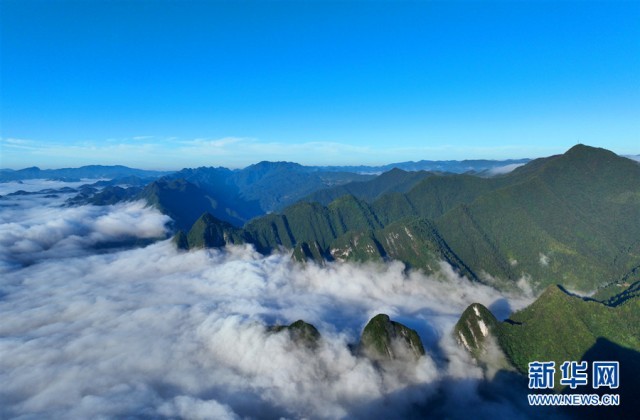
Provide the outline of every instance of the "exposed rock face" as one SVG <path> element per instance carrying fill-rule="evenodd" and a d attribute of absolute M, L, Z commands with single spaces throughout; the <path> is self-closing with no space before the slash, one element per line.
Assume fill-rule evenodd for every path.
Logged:
<path fill-rule="evenodd" d="M 314 241 L 310 244 L 306 242 L 303 242 L 297 245 L 296 246 L 292 254 L 292 260 L 299 262 L 304 263 L 308 261 L 313 261 L 321 265 L 325 262 L 326 258 L 324 255 L 317 242 Z"/>
<path fill-rule="evenodd" d="M 454 334 L 458 342 L 468 350 L 475 358 L 479 358 L 486 350 L 486 347 L 491 337 L 496 338 L 498 330 L 498 321 L 490 311 L 484 306 L 478 303 L 472 303 L 463 313 L 454 328 Z"/>
<path fill-rule="evenodd" d="M 400 360 L 412 359 L 416 360 L 426 353 L 419 336 L 416 331 L 390 319 L 388 315 L 384 314 L 379 314 L 372 318 L 364 329 L 360 342 L 359 349 L 362 353 L 371 358 L 380 361 L 402 359 Z"/>

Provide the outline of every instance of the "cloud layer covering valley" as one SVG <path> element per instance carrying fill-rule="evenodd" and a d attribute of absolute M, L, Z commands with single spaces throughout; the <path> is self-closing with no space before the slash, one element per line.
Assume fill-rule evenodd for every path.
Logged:
<path fill-rule="evenodd" d="M 63 207 L 64 201 L 74 193 L 56 193 L 17 195 L 3 197 L 0 201 L 0 273 L 16 265 L 28 264 L 45 259 L 53 258 L 57 259 L 94 253 L 96 246 L 108 247 L 136 239 L 164 238 L 167 232 L 165 224 L 169 222 L 170 218 L 153 209 L 146 207 L 143 202 L 131 202 L 108 206 L 95 206 Z"/>
<path fill-rule="evenodd" d="M 529 301 L 502 295 L 491 288 L 460 278 L 445 266 L 439 278 L 406 271 L 402 264 L 370 265 L 337 264 L 299 266 L 283 255 L 262 256 L 249 247 L 179 252 L 167 239 L 144 247 L 96 253 L 95 245 L 121 237 L 148 238 L 164 234 L 166 217 L 138 203 L 101 207 L 59 207 L 55 197 L 47 202 L 14 198 L 3 202 L 0 239 L 3 276 L 0 285 L 0 417 L 29 416 L 56 418 L 135 417 L 233 418 L 277 418 L 406 417 L 416 413 L 447 414 L 456 418 L 472 408 L 477 418 L 496 416 L 526 417 L 525 394 L 519 393 L 513 399 L 513 385 L 485 375 L 451 339 L 450 330 L 468 304 L 479 301 L 505 317 L 509 309 L 521 308 Z M 378 366 L 350 351 L 367 321 L 381 311 L 419 331 L 428 353 L 414 365 L 398 363 Z M 285 333 L 267 333 L 265 325 L 288 324 L 300 318 L 315 325 L 323 337 L 316 351 L 295 345 Z M 498 389 L 504 392 L 487 399 L 484 394 Z"/>

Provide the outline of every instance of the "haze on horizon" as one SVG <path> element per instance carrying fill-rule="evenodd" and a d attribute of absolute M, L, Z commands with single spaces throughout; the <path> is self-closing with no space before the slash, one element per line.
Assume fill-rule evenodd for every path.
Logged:
<path fill-rule="evenodd" d="M 99 164 L 119 164 L 146 169 L 176 169 L 200 166 L 243 167 L 263 160 L 292 161 L 308 165 L 376 165 L 413 160 L 536 158 L 564 152 L 577 142 L 606 148 L 624 156 L 640 154 L 640 26 L 640 2 L 256 2 L 145 2 L 4 0 L 0 5 L 0 78 L 0 168 L 55 168 Z"/>

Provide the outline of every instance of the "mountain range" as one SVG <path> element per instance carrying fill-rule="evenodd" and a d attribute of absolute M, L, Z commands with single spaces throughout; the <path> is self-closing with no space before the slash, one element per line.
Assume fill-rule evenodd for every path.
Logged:
<path fill-rule="evenodd" d="M 529 362 L 554 361 L 557 368 L 565 361 L 619 360 L 625 413 L 637 414 L 640 370 L 640 163 L 603 149 L 578 144 L 562 154 L 528 161 L 512 161 L 480 170 L 480 162 L 471 173 L 442 172 L 441 168 L 412 171 L 394 167 L 376 176 L 362 168 L 308 167 L 288 162 L 261 162 L 241 170 L 208 167 L 169 172 L 143 171 L 129 168 L 93 166 L 73 169 L 0 171 L 1 180 L 19 181 L 33 178 L 73 179 L 107 178 L 75 189 L 67 187 L 58 191 L 77 194 L 66 205 L 105 205 L 141 199 L 173 218 L 175 225 L 174 243 L 180 250 L 223 247 L 229 244 L 252 244 L 259 253 L 286 252 L 302 264 L 335 261 L 371 262 L 402 261 L 406 267 L 437 275 L 448 266 L 469 279 L 500 289 L 538 296 L 532 304 L 501 321 L 479 302 L 468 306 L 453 329 L 453 336 L 483 368 L 527 373 Z M 426 353 L 417 332 L 381 314 L 370 319 L 354 349 L 383 367 L 388 361 L 411 363 Z M 286 333 L 295 344 L 314 350 L 322 338 L 316 327 L 301 320 L 288 325 L 267 326 L 268 333 Z M 555 392 L 575 392 L 561 384 L 556 374 Z M 57 191 L 49 189 L 36 193 L 20 191 L 11 194 L 52 194 Z"/>
<path fill-rule="evenodd" d="M 211 243 L 251 243 L 261 252 L 267 253 L 280 248 L 292 250 L 294 258 L 301 260 L 342 260 L 361 261 L 395 259 L 403 261 L 410 267 L 433 273 L 440 270 L 439 261 L 445 261 L 461 274 L 499 288 L 531 287 L 539 292 L 551 284 L 561 283 L 568 287 L 586 291 L 617 282 L 634 280 L 640 273 L 640 164 L 606 150 L 578 145 L 563 154 L 534 160 L 507 174 L 487 178 L 465 174 L 404 173 L 396 170 L 369 181 L 349 184 L 337 190 L 349 192 L 326 205 L 316 202 L 301 201 L 279 212 L 255 218 L 240 228 L 222 224 L 216 217 L 199 219 L 187 235 L 186 248 L 199 247 Z M 335 189 L 315 194 L 332 199 Z M 215 238 L 207 237 L 207 233 L 219 235 Z M 369 188 L 377 182 L 378 188 Z"/>
<path fill-rule="evenodd" d="M 47 169 L 41 169 L 37 167 L 33 167 L 16 170 L 4 169 L 0 170 L 0 182 L 17 181 L 33 179 L 49 179 L 60 180 L 69 182 L 74 181 L 79 181 L 83 179 L 110 179 L 133 176 L 143 178 L 157 178 L 171 173 L 171 171 L 157 171 L 137 169 L 119 165 L 112 166 L 96 165 L 90 165 L 77 168 Z"/>
<path fill-rule="evenodd" d="M 138 196 L 155 205 L 173 218 L 178 228 L 188 228 L 202 213 L 207 212 L 219 219 L 238 227 L 257 217 L 274 212 L 282 212 L 285 208 L 301 201 L 327 203 L 346 194 L 350 194 L 367 201 L 372 201 L 386 193 L 395 192 L 406 192 L 423 178 L 429 176 L 430 172 L 408 172 L 398 167 L 435 167 L 456 170 L 467 169 L 475 173 L 512 165 L 514 161 L 449 161 L 437 165 L 433 162 L 423 160 L 429 164 L 408 162 L 380 167 L 329 167 L 305 166 L 290 162 L 268 162 L 264 161 L 238 170 L 231 170 L 226 168 L 203 167 L 178 171 L 159 179 Z M 371 174 L 388 167 L 389 171 L 378 176 Z M 183 209 L 181 203 L 188 203 L 189 211 Z M 183 181 L 194 186 L 186 186 Z"/>
<path fill-rule="evenodd" d="M 409 267 L 437 274 L 443 260 L 464 276 L 504 289 L 532 288 L 539 292 L 551 284 L 559 283 L 576 290 L 589 291 L 611 284 L 636 281 L 640 276 L 640 167 L 637 162 L 604 150 L 579 144 L 563 154 L 529 161 L 508 173 L 491 176 L 418 171 L 409 172 L 396 168 L 377 176 L 304 166 L 288 162 L 261 162 L 240 170 L 204 167 L 169 173 L 136 170 L 131 168 L 93 166 L 81 168 L 43 171 L 36 168 L 2 172 L 2 176 L 90 176 L 113 176 L 109 179 L 80 187 L 76 196 L 68 201 L 69 205 L 87 204 L 102 205 L 123 201 L 143 199 L 173 219 L 181 247 L 223 246 L 228 243 L 251 243 L 262 253 L 287 248 L 298 261 L 371 261 L 400 260 Z M 492 161 L 495 169 L 505 163 Z"/>

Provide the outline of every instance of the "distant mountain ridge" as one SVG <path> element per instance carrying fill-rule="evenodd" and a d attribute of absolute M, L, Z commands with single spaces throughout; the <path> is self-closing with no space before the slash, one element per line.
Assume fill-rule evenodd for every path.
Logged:
<path fill-rule="evenodd" d="M 359 261 L 397 259 L 428 272 L 438 272 L 440 261 L 447 261 L 460 273 L 500 288 L 511 287 L 523 280 L 538 291 L 550 284 L 560 283 L 586 291 L 637 274 L 640 258 L 640 166 L 607 150 L 578 145 L 563 154 L 534 160 L 508 174 L 489 178 L 466 175 L 430 175 L 421 180 L 406 193 L 392 192 L 381 196 L 370 203 L 350 195 L 343 196 L 324 206 L 318 203 L 300 202 L 284 209 L 281 214 L 272 214 L 254 219 L 235 235 L 235 239 L 254 244 L 259 251 L 266 253 L 281 247 L 292 250 L 294 258 L 321 261 L 334 259 Z"/>
<path fill-rule="evenodd" d="M 421 171 L 428 171 L 458 173 L 463 173 L 467 172 L 478 173 L 493 169 L 510 165 L 527 163 L 531 159 L 510 159 L 506 160 L 465 160 L 459 161 L 453 160 L 441 161 L 423 160 L 415 162 L 411 161 L 394 163 L 377 166 L 305 166 L 291 162 L 271 162 L 265 161 L 254 164 L 242 169 L 231 169 L 220 167 L 185 168 L 180 171 L 202 169 L 215 169 L 232 172 L 241 172 L 247 169 L 253 173 L 259 173 L 260 169 L 274 165 L 289 169 L 296 168 L 298 172 L 302 171 L 307 173 L 322 172 L 332 173 L 339 172 L 345 172 L 369 175 L 387 172 L 395 168 L 410 172 Z M 70 178 L 78 179 L 83 178 L 112 178 L 129 176 L 148 177 L 156 177 L 168 175 L 179 171 L 161 171 L 137 169 L 119 165 L 87 165 L 76 168 L 41 169 L 37 166 L 15 170 L 6 168 L 0 168 L 0 182 L 31 179 Z M 636 160 L 640 159 L 640 155 L 628 157 Z"/>
<path fill-rule="evenodd" d="M 0 182 L 15 181 L 33 179 L 49 179 L 72 180 L 78 181 L 82 179 L 97 179 L 102 178 L 109 179 L 132 176 L 143 178 L 156 178 L 170 174 L 173 171 L 158 171 L 137 169 L 119 165 L 108 166 L 100 165 L 90 165 L 77 168 L 47 169 L 43 170 L 37 167 L 33 167 L 17 170 L 6 170 L 0 171 Z"/>
<path fill-rule="evenodd" d="M 520 159 L 494 160 L 479 159 L 473 160 L 447 160 L 437 161 L 431 160 L 409 161 L 376 166 L 356 165 L 358 166 L 322 166 L 316 167 L 322 170 L 329 171 L 345 171 L 358 173 L 377 174 L 389 171 L 393 169 L 399 169 L 412 172 L 419 171 L 437 172 L 462 173 L 480 173 L 496 168 L 528 163 L 531 159 L 525 158 Z"/>
<path fill-rule="evenodd" d="M 379 176 L 361 175 L 343 172 L 319 172 L 313 167 L 308 167 L 288 162 L 261 162 L 241 170 L 232 171 L 225 168 L 207 168 L 185 169 L 163 178 L 169 180 L 183 180 L 197 187 L 189 191 L 200 194 L 200 198 L 185 196 L 182 201 L 203 204 L 193 208 L 193 214 L 207 212 L 219 219 L 241 227 L 245 222 L 268 213 L 283 211 L 289 206 L 302 202 L 318 202 L 326 204 L 345 195 L 352 195 L 361 199 L 371 202 L 385 194 L 393 192 L 401 193 L 409 190 L 423 179 L 434 174 L 426 172 L 408 172 L 398 169 L 394 169 Z M 180 229 L 196 220 L 192 216 L 187 219 L 175 219 Z M 161 179 L 154 183 L 158 191 L 172 186 Z M 167 209 L 177 205 L 175 201 L 170 203 L 165 200 L 161 207 Z M 160 203 L 163 199 L 146 196 L 147 202 Z M 167 214 L 175 216 L 179 213 L 168 210 Z M 475 176 L 467 175 L 468 179 L 475 180 Z M 383 211 L 383 216 L 389 218 L 387 214 Z"/>

